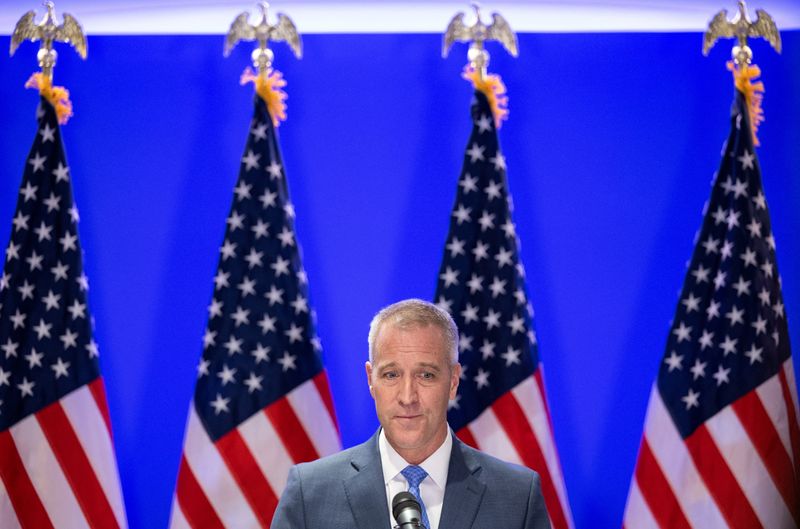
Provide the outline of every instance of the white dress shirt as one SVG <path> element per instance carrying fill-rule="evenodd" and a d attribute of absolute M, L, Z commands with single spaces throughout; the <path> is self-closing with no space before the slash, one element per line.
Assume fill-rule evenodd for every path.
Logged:
<path fill-rule="evenodd" d="M 420 492 L 427 514 L 430 525 L 429 529 L 438 529 L 441 516 L 452 446 L 452 434 L 448 428 L 447 436 L 439 448 L 418 466 L 424 469 L 428 475 L 420 484 Z M 382 428 L 379 437 L 379 448 L 390 517 L 390 527 L 395 527 L 395 521 L 392 515 L 392 500 L 397 493 L 408 490 L 409 486 L 406 479 L 401 473 L 409 464 L 389 443 Z"/>

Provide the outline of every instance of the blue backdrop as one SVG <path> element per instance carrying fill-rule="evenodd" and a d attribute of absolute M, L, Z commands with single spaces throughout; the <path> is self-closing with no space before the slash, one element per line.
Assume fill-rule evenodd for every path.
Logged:
<path fill-rule="evenodd" d="M 733 81 L 724 66 L 731 45 L 719 43 L 707 60 L 700 55 L 701 35 L 697 34 L 522 34 L 518 61 L 493 46 L 492 71 L 501 73 L 509 89 L 511 116 L 500 131 L 533 305 L 556 436 L 576 524 L 584 528 L 619 527 L 640 439 L 649 390 L 656 375 L 704 203 L 728 128 Z M 55 82 L 70 88 L 76 115 L 63 130 L 79 208 L 90 291 L 130 527 L 150 529 L 167 524 L 216 263 L 252 109 L 252 88 L 237 86 L 250 51 L 242 46 L 223 60 L 221 36 L 91 37 L 89 62 L 82 63 L 73 52 L 62 49 Z M 446 61 L 439 58 L 439 35 L 307 35 L 304 60 L 296 61 L 283 46 L 276 50 L 276 64 L 289 82 L 289 119 L 279 130 L 304 258 L 345 446 L 367 439 L 377 424 L 364 379 L 368 322 L 377 308 L 406 296 L 432 298 L 469 127 L 470 86 L 459 78 L 466 50 L 459 44 Z M 800 145 L 800 32 L 785 32 L 782 57 L 758 41 L 753 48 L 767 88 L 759 154 L 771 213 L 792 341 L 800 345 Z M 35 66 L 35 45 L 25 43 L 13 60 L 0 54 L 0 243 L 5 249 L 25 159 L 34 136 L 37 95 L 21 87 Z"/>

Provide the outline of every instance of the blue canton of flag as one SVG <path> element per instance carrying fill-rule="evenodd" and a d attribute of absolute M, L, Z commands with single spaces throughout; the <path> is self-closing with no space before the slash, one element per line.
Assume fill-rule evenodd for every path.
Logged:
<path fill-rule="evenodd" d="M 255 110 L 227 223 L 204 339 L 204 352 L 198 366 L 198 380 L 190 413 L 173 511 L 172 527 L 268 527 L 292 464 L 334 453 L 341 448 L 332 402 L 308 296 L 307 281 L 295 235 L 293 206 L 289 199 L 287 184 L 273 124 L 263 99 L 256 97 Z"/>
<path fill-rule="evenodd" d="M 683 437 L 687 437 L 708 419 L 777 373 L 791 354 L 775 253 L 775 244 L 746 112 L 741 108 L 743 96 L 737 96 L 733 126 L 715 182 L 667 343 L 667 353 L 659 371 L 658 385 L 666 405 Z"/>
<path fill-rule="evenodd" d="M 511 200 L 507 190 L 505 157 L 500 150 L 491 112 L 483 94 L 477 91 L 473 111 L 474 126 L 466 154 L 435 297 L 438 305 L 452 314 L 460 331 L 460 360 L 464 368 L 462 381 L 456 399 L 450 403 L 449 424 L 457 430 L 471 422 L 498 398 L 533 374 L 538 367 L 538 353 L 532 323 L 533 310 L 525 292 L 524 269 L 518 257 L 515 227 L 511 219 Z"/>
<path fill-rule="evenodd" d="M 553 525 L 557 528 L 572 527 L 571 516 L 551 430 L 532 319 L 533 311 L 525 290 L 525 271 L 519 259 L 517 236 L 511 217 L 511 202 L 506 179 L 506 161 L 500 149 L 492 112 L 485 95 L 477 90 L 472 108 L 473 128 L 466 153 L 435 297 L 438 306 L 452 314 L 460 330 L 460 360 L 463 370 L 457 396 L 449 404 L 448 422 L 463 441 L 503 459 L 529 466 L 541 474 L 544 498 Z"/>
<path fill-rule="evenodd" d="M 797 394 L 773 236 L 744 94 L 737 91 L 731 117 L 731 129 L 713 185 L 667 342 L 666 350 L 650 400 L 642 443 L 625 513 L 625 527 L 747 527 L 792 528 L 800 525 L 800 430 L 798 426 Z"/>
<path fill-rule="evenodd" d="M 202 420 L 214 440 L 218 439 L 252 415 L 323 371 L 320 342 L 316 334 L 308 298 L 306 274 L 302 266 L 294 232 L 294 207 L 289 199 L 287 184 L 274 129 L 263 101 L 259 97 L 254 116 L 227 225 L 226 236 L 220 251 L 219 267 L 214 279 L 215 293 L 209 309 L 208 327 L 204 337 L 204 353 L 198 369 L 199 377 L 195 393 L 195 404 Z"/>
<path fill-rule="evenodd" d="M 62 516 L 79 525 L 125 528 L 126 523 L 112 443 L 106 398 L 98 363 L 98 347 L 92 336 L 92 321 L 87 306 L 88 281 L 82 266 L 82 252 L 78 237 L 78 211 L 73 202 L 71 181 L 55 110 L 43 97 L 37 111 L 38 131 L 25 167 L 0 285 L 0 478 L 14 509 L 0 510 L 0 527 L 53 527 Z"/>
<path fill-rule="evenodd" d="M 92 339 L 91 322 L 87 310 L 86 294 L 88 281 L 82 270 L 82 258 L 77 231 L 78 211 L 73 202 L 69 171 L 61 142 L 60 130 L 50 103 L 42 102 L 38 110 L 39 124 L 38 133 L 26 164 L 3 273 L 0 279 L 0 340 L 3 354 L 0 358 L 0 430 L 5 430 L 100 375 L 97 357 L 97 345 Z"/>

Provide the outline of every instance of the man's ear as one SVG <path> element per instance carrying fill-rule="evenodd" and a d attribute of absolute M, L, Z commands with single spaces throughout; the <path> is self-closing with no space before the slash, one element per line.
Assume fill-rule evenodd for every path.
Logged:
<path fill-rule="evenodd" d="M 374 393 L 372 383 L 372 379 L 371 377 L 373 368 L 372 364 L 368 361 L 366 362 L 365 363 L 365 369 L 367 377 L 367 381 L 369 389 L 370 394 L 374 397 Z"/>
<path fill-rule="evenodd" d="M 452 367 L 452 371 L 450 385 L 450 390 L 449 399 L 452 400 L 454 399 L 457 393 L 458 387 L 460 381 L 460 377 L 462 372 L 461 364 L 457 363 Z"/>

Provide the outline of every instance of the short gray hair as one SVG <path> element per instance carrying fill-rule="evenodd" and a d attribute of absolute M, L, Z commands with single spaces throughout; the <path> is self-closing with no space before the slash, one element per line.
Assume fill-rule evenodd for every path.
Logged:
<path fill-rule="evenodd" d="M 458 352 L 459 336 L 457 326 L 448 312 L 429 302 L 419 299 L 407 299 L 388 306 L 380 310 L 373 318 L 370 324 L 368 339 L 369 351 L 369 361 L 374 362 L 376 341 L 379 333 L 384 325 L 390 324 L 402 329 L 432 325 L 440 329 L 445 339 L 451 365 L 455 365 L 458 361 Z"/>

